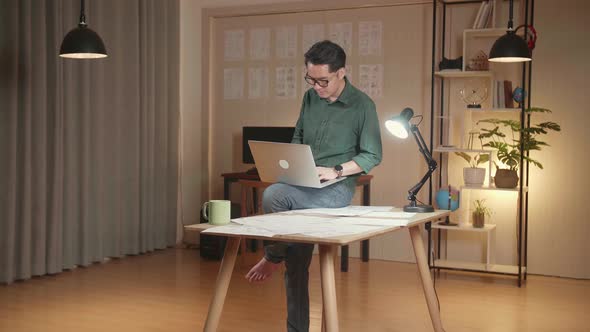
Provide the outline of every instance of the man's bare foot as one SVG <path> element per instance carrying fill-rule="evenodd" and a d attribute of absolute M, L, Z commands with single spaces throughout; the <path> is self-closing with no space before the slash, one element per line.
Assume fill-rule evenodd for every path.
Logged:
<path fill-rule="evenodd" d="M 245 278 L 250 282 L 261 282 L 271 277 L 274 271 L 280 268 L 280 263 L 273 263 L 263 258 L 246 274 Z"/>

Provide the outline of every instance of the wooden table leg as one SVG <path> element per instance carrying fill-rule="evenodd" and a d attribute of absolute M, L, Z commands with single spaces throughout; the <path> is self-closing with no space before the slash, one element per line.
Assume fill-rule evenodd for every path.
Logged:
<path fill-rule="evenodd" d="M 429 312 L 435 332 L 444 332 L 441 321 L 439 309 L 437 305 L 437 301 L 427 261 L 427 257 L 424 248 L 421 233 L 420 226 L 416 225 L 409 228 L 411 238 L 418 268 Z"/>
<path fill-rule="evenodd" d="M 221 314 L 235 263 L 241 238 L 237 237 L 229 237 L 227 241 L 223 259 L 220 268 L 216 282 L 213 298 L 210 304 L 207 317 L 203 331 L 206 332 L 215 332 L 219 324 Z"/>
<path fill-rule="evenodd" d="M 338 325 L 338 316 L 336 300 L 334 258 L 337 247 L 336 245 L 319 245 L 320 257 L 320 265 L 321 277 L 322 293 L 324 318 L 327 332 L 336 332 L 339 330 Z"/>

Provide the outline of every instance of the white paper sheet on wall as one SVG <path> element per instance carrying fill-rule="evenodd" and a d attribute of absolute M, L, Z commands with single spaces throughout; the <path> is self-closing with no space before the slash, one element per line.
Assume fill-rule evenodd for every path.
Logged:
<path fill-rule="evenodd" d="M 359 65 L 359 89 L 366 93 L 366 94 L 372 98 L 377 98 L 382 97 L 383 83 L 383 64 L 373 64 L 369 65 Z"/>
<path fill-rule="evenodd" d="M 276 27 L 276 38 L 275 42 L 276 48 L 276 56 L 279 58 L 294 58 L 297 54 L 297 26 L 287 26 L 283 27 Z"/>
<path fill-rule="evenodd" d="M 249 68 L 248 73 L 248 98 L 253 99 L 266 98 L 269 94 L 269 71 L 268 67 L 255 67 L 253 68 Z"/>
<path fill-rule="evenodd" d="M 325 24 L 304 24 L 302 28 L 302 51 L 303 53 L 307 52 L 312 45 L 317 42 L 325 39 Z"/>
<path fill-rule="evenodd" d="M 244 56 L 244 30 L 228 30 L 224 32 L 224 60 L 229 61 L 236 61 L 243 60 Z"/>
<path fill-rule="evenodd" d="M 352 55 L 352 23 L 334 23 L 329 25 L 329 32 L 328 36 L 330 40 L 338 44 L 343 48 L 347 55 Z"/>
<path fill-rule="evenodd" d="M 224 68 L 224 100 L 238 100 L 243 98 L 244 78 L 244 72 L 242 68 Z"/>
<path fill-rule="evenodd" d="M 250 30 L 249 50 L 250 60 L 267 60 L 270 56 L 270 38 L 271 34 L 270 32 L 270 28 L 258 28 Z"/>
<path fill-rule="evenodd" d="M 275 86 L 275 97 L 280 98 L 280 99 L 284 98 L 288 99 L 295 98 L 296 92 L 296 66 L 286 66 L 282 67 L 276 67 Z"/>
<path fill-rule="evenodd" d="M 359 22 L 359 53 L 361 56 L 372 55 L 381 55 L 382 47 L 382 21 L 374 21 L 372 22 Z"/>

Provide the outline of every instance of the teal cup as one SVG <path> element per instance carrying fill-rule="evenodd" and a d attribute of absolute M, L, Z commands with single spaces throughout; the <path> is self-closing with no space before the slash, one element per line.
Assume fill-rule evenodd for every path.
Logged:
<path fill-rule="evenodd" d="M 203 217 L 207 220 L 209 224 L 214 225 L 225 225 L 230 223 L 231 215 L 231 202 L 228 200 L 211 200 L 204 203 L 202 209 L 202 213 Z"/>

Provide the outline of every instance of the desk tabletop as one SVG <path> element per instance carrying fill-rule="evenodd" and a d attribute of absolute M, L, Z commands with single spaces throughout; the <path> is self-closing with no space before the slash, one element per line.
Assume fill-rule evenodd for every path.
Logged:
<path fill-rule="evenodd" d="M 269 240 L 285 242 L 295 242 L 321 244 L 346 245 L 351 243 L 368 239 L 404 228 L 416 226 L 423 224 L 427 222 L 434 221 L 444 218 L 451 213 L 447 210 L 436 210 L 435 212 L 427 213 L 418 213 L 409 220 L 407 226 L 391 226 L 377 227 L 371 230 L 349 235 L 329 237 L 315 237 L 298 234 L 267 236 L 249 235 L 239 234 L 239 230 L 242 225 L 233 223 L 229 225 L 236 228 L 235 234 L 219 233 L 214 232 L 214 228 L 219 226 L 204 223 L 184 226 L 186 230 L 201 232 L 207 229 L 212 229 L 206 234 L 233 237 L 245 237 L 254 239 Z"/>

